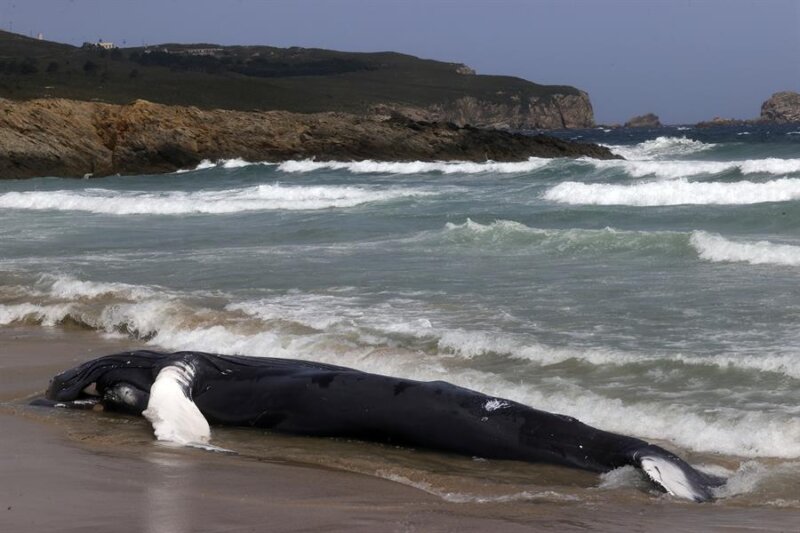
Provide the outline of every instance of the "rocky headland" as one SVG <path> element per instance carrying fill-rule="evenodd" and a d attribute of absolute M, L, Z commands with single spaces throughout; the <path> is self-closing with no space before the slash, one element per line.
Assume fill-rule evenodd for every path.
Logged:
<path fill-rule="evenodd" d="M 64 98 L 124 105 L 139 99 L 162 104 L 243 111 L 286 111 L 304 113 L 339 112 L 365 115 L 375 108 L 385 108 L 418 121 L 442 122 L 498 129 L 543 129 L 586 128 L 594 125 L 594 116 L 588 93 L 567 85 L 545 85 L 511 76 L 483 75 L 463 64 L 431 60 L 393 52 L 359 53 L 298 47 L 246 46 L 166 43 L 148 46 L 106 49 L 90 44 L 80 47 L 22 36 L 0 30 L 0 96 L 21 101 L 45 98 Z"/>
<path fill-rule="evenodd" d="M 762 102 L 760 116 L 754 119 L 740 119 L 719 117 L 715 117 L 709 120 L 698 122 L 695 127 L 701 128 L 705 128 L 725 126 L 740 126 L 764 124 L 787 124 L 800 123 L 800 93 L 789 91 L 776 92 L 768 99 Z"/>
<path fill-rule="evenodd" d="M 63 176 L 74 177 L 167 172 L 195 166 L 204 159 L 242 158 L 253 161 L 276 161 L 311 158 L 323 160 L 357 160 L 370 159 L 392 161 L 425 160 L 518 161 L 533 157 L 590 157 L 606 159 L 618 158 L 603 146 L 570 142 L 541 135 L 530 136 L 451 123 L 416 120 L 392 112 L 361 115 L 345 113 L 293 113 L 282 111 L 260 111 L 206 110 L 195 107 L 162 105 L 140 100 L 127 105 L 120 105 L 61 99 L 39 99 L 22 102 L 0 99 L 0 178 L 22 178 L 40 176 Z"/>

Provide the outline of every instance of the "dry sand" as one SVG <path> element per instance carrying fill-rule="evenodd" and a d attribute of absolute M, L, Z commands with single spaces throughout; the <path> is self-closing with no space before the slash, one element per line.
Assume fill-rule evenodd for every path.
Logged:
<path fill-rule="evenodd" d="M 39 328 L 0 328 L 0 533 L 92 531 L 194 532 L 287 531 L 615 531 L 800 531 L 800 514 L 796 510 L 732 506 L 721 503 L 697 505 L 644 495 L 633 500 L 609 497 L 607 501 L 476 503 L 452 503 L 412 487 L 369 476 L 325 468 L 161 446 L 151 441 L 139 420 L 119 418 L 89 439 L 74 427 L 103 415 L 25 407 L 25 399 L 46 387 L 50 375 L 98 355 L 133 347 L 132 342 L 99 338 L 94 332 Z M 128 440 L 114 437 L 117 431 L 136 436 Z M 318 448 L 325 450 L 324 440 Z"/>

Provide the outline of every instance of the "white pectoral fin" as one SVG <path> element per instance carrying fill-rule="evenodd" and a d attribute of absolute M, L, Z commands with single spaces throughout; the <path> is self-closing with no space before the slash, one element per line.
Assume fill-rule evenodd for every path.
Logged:
<path fill-rule="evenodd" d="M 210 426 L 198 408 L 191 399 L 191 386 L 195 371 L 192 365 L 186 362 L 178 362 L 162 369 L 151 387 L 148 405 L 142 414 L 152 424 L 156 438 L 161 441 L 165 441 L 185 446 L 190 445 L 207 444 L 210 439 Z"/>
<path fill-rule="evenodd" d="M 666 457 L 654 455 L 641 457 L 640 464 L 641 468 L 652 481 L 659 485 L 668 493 L 674 496 L 699 502 L 710 500 L 712 496 L 701 475 L 689 466 Z"/>

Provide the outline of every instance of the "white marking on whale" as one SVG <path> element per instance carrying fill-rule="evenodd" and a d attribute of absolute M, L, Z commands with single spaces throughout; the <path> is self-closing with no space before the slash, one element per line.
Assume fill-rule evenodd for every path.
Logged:
<path fill-rule="evenodd" d="M 641 468 L 651 480 L 665 489 L 670 495 L 696 501 L 700 501 L 704 499 L 703 495 L 693 488 L 693 485 L 687 477 L 682 469 L 676 464 L 660 457 L 650 456 L 646 456 L 641 459 Z"/>
<path fill-rule="evenodd" d="M 210 439 L 210 428 L 207 421 L 191 398 L 191 384 L 195 374 L 195 368 L 190 364 L 182 361 L 162 368 L 151 388 L 147 409 L 142 413 L 152 425 L 157 439 L 181 445 L 206 445 Z"/>
<path fill-rule="evenodd" d="M 507 407 L 510 405 L 508 402 L 497 399 L 492 399 L 487 401 L 484 405 L 484 409 L 488 412 L 490 412 Z"/>

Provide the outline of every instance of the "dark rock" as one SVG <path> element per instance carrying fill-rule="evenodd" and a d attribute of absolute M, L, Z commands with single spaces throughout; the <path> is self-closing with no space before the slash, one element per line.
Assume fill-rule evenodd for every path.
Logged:
<path fill-rule="evenodd" d="M 762 104 L 760 118 L 764 121 L 780 123 L 800 123 L 800 93 L 788 91 L 774 93 L 771 97 Z"/>
<path fill-rule="evenodd" d="M 715 117 L 710 120 L 698 122 L 694 127 L 701 128 L 719 127 L 728 126 L 741 126 L 754 123 L 754 121 L 719 117 Z"/>
<path fill-rule="evenodd" d="M 658 116 L 652 113 L 647 114 L 633 117 L 625 123 L 625 127 L 632 128 L 657 128 L 662 126 Z"/>

